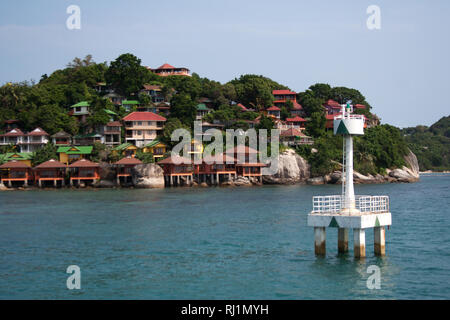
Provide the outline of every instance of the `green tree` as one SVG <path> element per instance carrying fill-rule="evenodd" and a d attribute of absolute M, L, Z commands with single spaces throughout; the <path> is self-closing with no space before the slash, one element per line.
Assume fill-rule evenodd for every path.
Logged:
<path fill-rule="evenodd" d="M 156 80 L 156 75 L 155 75 L 141 64 L 141 60 L 132 54 L 129 53 L 121 55 L 114 61 L 111 64 L 105 75 L 106 81 L 120 94 L 127 97 L 141 89 L 144 84 L 152 80 Z"/>
<path fill-rule="evenodd" d="M 48 143 L 34 153 L 32 159 L 32 165 L 35 166 L 52 159 L 58 159 L 57 151 L 57 147 L 50 143 Z"/>
<path fill-rule="evenodd" d="M 170 118 L 177 118 L 181 121 L 187 126 L 191 126 L 195 120 L 197 112 L 196 107 L 196 103 L 191 99 L 190 95 L 186 94 L 176 94 L 171 100 L 171 109 Z"/>

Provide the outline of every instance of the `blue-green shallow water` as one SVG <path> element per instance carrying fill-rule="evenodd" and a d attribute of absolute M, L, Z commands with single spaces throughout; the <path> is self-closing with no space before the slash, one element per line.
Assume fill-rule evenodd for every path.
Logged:
<path fill-rule="evenodd" d="M 373 235 L 370 229 L 366 233 L 367 257 L 363 262 L 355 261 L 351 253 L 338 257 L 336 247 L 337 229 L 327 229 L 327 258 L 315 258 L 313 243 L 313 229 L 306 226 L 307 212 L 311 211 L 311 196 L 323 194 L 339 194 L 340 186 L 270 186 L 247 188 L 187 188 L 156 190 L 13 191 L 0 193 L 0 298 L 65 299 L 111 298 L 168 299 L 403 299 L 450 298 L 450 199 L 449 192 L 450 180 L 448 176 L 422 177 L 421 182 L 413 184 L 357 185 L 357 194 L 386 194 L 390 196 L 393 225 L 387 233 L 387 258 L 373 257 Z M 66 287 L 66 267 L 73 264 L 81 266 L 82 290 L 69 291 Z M 366 288 L 367 267 L 373 263 L 381 268 L 381 290 L 370 290 Z"/>

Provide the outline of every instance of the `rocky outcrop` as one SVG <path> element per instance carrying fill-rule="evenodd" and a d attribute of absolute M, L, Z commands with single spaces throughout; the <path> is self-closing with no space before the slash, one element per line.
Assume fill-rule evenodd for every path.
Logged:
<path fill-rule="evenodd" d="M 141 164 L 137 165 L 133 168 L 131 173 L 134 186 L 138 188 L 164 188 L 165 184 L 164 181 L 164 177 L 162 168 L 155 164 L 151 163 L 149 164 Z"/>
<path fill-rule="evenodd" d="M 310 176 L 310 167 L 306 160 L 299 156 L 293 149 L 288 149 L 280 154 L 278 160 L 278 168 L 277 172 L 273 175 L 267 175 L 263 176 L 263 182 L 266 184 L 292 184 L 306 181 Z"/>
<path fill-rule="evenodd" d="M 116 186 L 116 172 L 112 165 L 108 163 L 104 162 L 100 162 L 100 168 L 99 172 L 100 176 L 100 181 L 96 182 L 94 186 L 96 187 L 103 188 L 111 188 Z"/>

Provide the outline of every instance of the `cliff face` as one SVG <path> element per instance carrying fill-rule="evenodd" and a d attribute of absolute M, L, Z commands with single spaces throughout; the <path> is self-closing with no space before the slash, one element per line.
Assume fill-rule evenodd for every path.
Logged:
<path fill-rule="evenodd" d="M 272 175 L 263 176 L 263 182 L 266 184 L 292 184 L 302 182 L 307 180 L 310 176 L 310 167 L 306 160 L 297 154 L 292 149 L 288 149 L 279 155 L 278 166 L 278 170 L 276 174 Z"/>
<path fill-rule="evenodd" d="M 155 164 L 151 163 L 152 164 L 141 164 L 137 165 L 133 168 L 131 173 L 132 175 L 132 180 L 135 187 L 140 188 L 164 188 L 165 185 L 163 171 L 161 167 Z"/>

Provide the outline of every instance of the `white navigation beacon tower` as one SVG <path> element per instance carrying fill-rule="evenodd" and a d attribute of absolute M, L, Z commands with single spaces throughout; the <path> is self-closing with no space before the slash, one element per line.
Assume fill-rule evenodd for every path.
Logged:
<path fill-rule="evenodd" d="M 365 258 L 365 229 L 374 227 L 374 254 L 380 256 L 385 256 L 385 227 L 391 225 L 391 214 L 389 208 L 389 196 L 355 196 L 353 180 L 353 135 L 364 135 L 364 115 L 352 114 L 353 106 L 349 103 L 342 105 L 341 114 L 334 117 L 334 134 L 342 134 L 344 138 L 343 149 L 342 184 L 342 195 L 318 196 L 313 197 L 313 210 L 308 216 L 308 226 L 314 227 L 315 247 L 315 255 L 326 255 L 326 227 L 338 228 L 338 252 L 343 253 L 348 251 L 348 230 L 353 228 L 354 242 L 354 257 L 359 258 Z"/>

